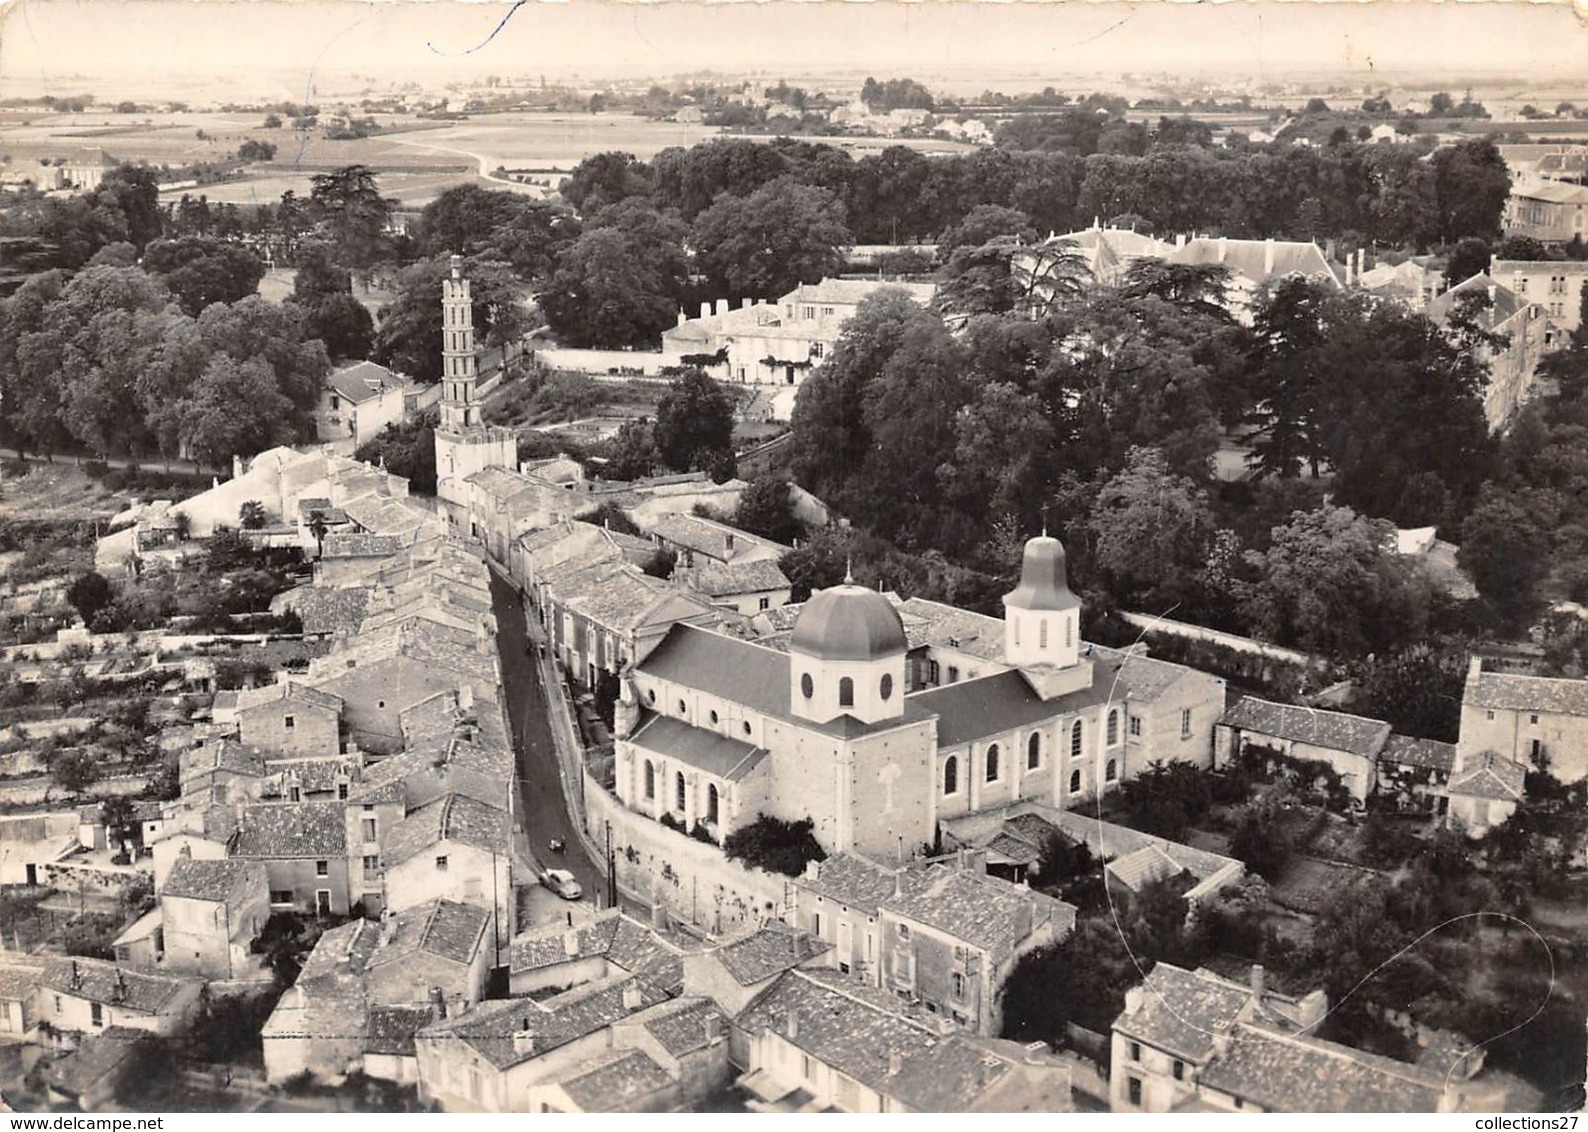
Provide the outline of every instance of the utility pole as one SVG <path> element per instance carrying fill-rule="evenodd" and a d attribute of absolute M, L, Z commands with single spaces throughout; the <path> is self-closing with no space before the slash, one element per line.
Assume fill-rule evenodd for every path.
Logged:
<path fill-rule="evenodd" d="M 617 907 L 618 903 L 617 890 L 615 875 L 615 861 L 612 843 L 612 828 L 610 818 L 605 823 L 605 841 L 608 907 Z"/>

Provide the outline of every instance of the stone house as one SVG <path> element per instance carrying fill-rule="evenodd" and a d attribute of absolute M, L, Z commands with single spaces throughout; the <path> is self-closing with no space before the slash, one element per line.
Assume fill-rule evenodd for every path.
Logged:
<path fill-rule="evenodd" d="M 1249 753 L 1264 753 L 1300 761 L 1322 761 L 1333 769 L 1352 798 L 1363 803 L 1376 787 L 1378 759 L 1391 735 L 1390 723 L 1349 714 L 1271 702 L 1243 695 L 1218 722 L 1215 729 L 1215 765 L 1224 767 Z"/>
<path fill-rule="evenodd" d="M 266 868 L 261 862 L 238 859 L 222 860 L 196 860 L 189 854 L 176 860 L 159 892 L 161 922 L 164 936 L 165 967 L 172 970 L 216 980 L 237 980 L 259 973 L 262 961 L 249 950 L 270 915 L 270 901 Z"/>
<path fill-rule="evenodd" d="M 342 701 L 340 697 L 296 681 L 286 680 L 277 683 L 238 691 L 237 710 L 239 738 L 245 746 L 262 750 L 270 754 L 296 756 L 332 756 L 346 752 L 346 742 L 341 731 Z"/>
<path fill-rule="evenodd" d="M 312 914 L 349 915 L 351 906 L 344 802 L 329 802 L 263 803 L 243 806 L 237 828 L 228 844 L 229 855 L 247 861 L 263 863 L 268 879 L 271 910 L 290 909 Z"/>
<path fill-rule="evenodd" d="M 74 957 L 49 960 L 39 981 L 39 1017 L 56 1030 L 87 1034 L 118 1026 L 168 1037 L 180 1031 L 200 1007 L 203 991 L 202 979 L 127 967 L 95 959 Z"/>

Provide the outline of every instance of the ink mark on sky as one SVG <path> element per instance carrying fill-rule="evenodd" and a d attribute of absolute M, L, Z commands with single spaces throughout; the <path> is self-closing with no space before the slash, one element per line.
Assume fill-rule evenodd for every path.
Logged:
<path fill-rule="evenodd" d="M 435 54 L 454 57 L 469 54 L 479 50 L 492 40 L 528 0 L 515 0 L 512 6 L 495 27 L 481 42 L 461 52 L 448 52 L 440 51 L 431 41 L 427 41 L 427 47 Z"/>

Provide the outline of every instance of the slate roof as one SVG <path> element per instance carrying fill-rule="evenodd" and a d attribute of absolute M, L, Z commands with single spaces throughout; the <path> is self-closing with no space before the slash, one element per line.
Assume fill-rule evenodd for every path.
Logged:
<path fill-rule="evenodd" d="M 1339 280 L 1330 269 L 1327 259 L 1316 244 L 1300 241 L 1227 239 L 1213 237 L 1192 239 L 1165 257 L 1170 264 L 1222 265 L 1257 282 L 1298 274 L 1310 278 L 1327 277 L 1338 285 Z M 1272 254 L 1272 270 L 1268 266 L 1268 256 Z"/>
<path fill-rule="evenodd" d="M 444 841 L 455 841 L 489 852 L 508 853 L 512 846 L 512 822 L 507 811 L 457 793 L 450 793 L 415 810 L 390 829 L 383 847 L 383 860 L 390 866 L 395 866 Z"/>
<path fill-rule="evenodd" d="M 1448 774 L 1453 769 L 1456 752 L 1455 745 L 1432 740 L 1392 734 L 1379 756 L 1379 762 L 1430 769 Z"/>
<path fill-rule="evenodd" d="M 184 991 L 201 985 L 200 980 L 183 978 L 138 969 L 100 960 L 79 957 L 50 960 L 39 982 L 41 987 L 65 995 L 149 1015 L 158 1015 L 166 1012 Z"/>
<path fill-rule="evenodd" d="M 1551 180 L 1542 180 L 1531 185 L 1513 186 L 1511 191 L 1513 196 L 1522 197 L 1553 203 L 1569 204 L 1573 203 L 1588 204 L 1588 188 L 1567 182 Z M 1495 261 L 1496 265 L 1507 264 L 1512 261 Z"/>
<path fill-rule="evenodd" d="M 875 914 L 882 901 L 894 893 L 897 873 L 858 854 L 845 852 L 818 862 L 814 879 L 807 873 L 794 881 L 798 886 L 849 907 Z"/>
<path fill-rule="evenodd" d="M 930 302 L 936 289 L 934 284 L 900 283 L 857 279 L 825 278 L 814 284 L 801 284 L 778 300 L 784 304 L 855 304 L 883 289 L 900 290 L 921 304 Z"/>
<path fill-rule="evenodd" d="M 1107 665 L 1097 664 L 1091 686 L 1044 701 L 1018 671 L 1011 670 L 916 693 L 907 698 L 919 708 L 937 715 L 938 747 L 948 748 L 1070 714 L 1108 701 L 1113 673 Z"/>
<path fill-rule="evenodd" d="M 239 690 L 237 701 L 237 711 L 244 712 L 263 706 L 291 701 L 334 714 L 339 714 L 343 706 L 343 698 L 297 681 L 287 680 L 256 688 Z"/>
<path fill-rule="evenodd" d="M 769 715 L 787 718 L 790 706 L 789 660 L 786 654 L 697 627 L 676 624 L 638 667 L 641 671 L 669 682 L 691 687 Z"/>
<path fill-rule="evenodd" d="M 614 1051 L 571 1067 L 558 1083 L 571 1102 L 582 1112 L 615 1112 L 666 1089 L 676 1083 L 673 1077 L 641 1049 Z"/>
<path fill-rule="evenodd" d="M 1452 775 L 1447 788 L 1450 794 L 1506 801 L 1520 801 L 1524 794 L 1526 769 L 1523 765 L 1492 752 L 1485 752 L 1465 759 L 1463 768 Z"/>
<path fill-rule="evenodd" d="M 368 968 L 373 968 L 407 961 L 416 953 L 423 953 L 467 967 L 477 956 L 491 918 L 490 912 L 478 906 L 444 899 L 435 899 L 397 913 L 395 930 L 389 943 L 378 946 L 368 959 Z"/>
<path fill-rule="evenodd" d="M 881 904 L 882 911 L 925 925 L 987 952 L 995 965 L 1004 962 L 1032 932 L 1036 924 L 1054 918 L 1062 936 L 1074 927 L 1075 907 L 1011 882 L 953 866 L 939 865 L 902 872 L 899 894 L 886 897 Z"/>
<path fill-rule="evenodd" d="M 444 1041 L 450 1038 L 462 1041 L 498 1069 L 507 1069 L 602 1029 L 635 1012 L 624 1006 L 624 987 L 636 985 L 640 992 L 639 1010 L 665 1000 L 665 994 L 645 979 L 631 979 L 593 989 L 584 988 L 544 1003 L 528 999 L 514 999 L 483 1002 L 460 1016 L 433 1024 L 417 1033 L 416 1041 Z M 519 1045 L 514 1036 L 521 1033 L 532 1036 L 533 1041 Z"/>
<path fill-rule="evenodd" d="M 1437 1112 L 1443 1092 L 1444 1075 L 1316 1038 L 1281 1035 L 1255 1026 L 1241 1025 L 1230 1036 L 1229 1047 L 1200 1071 L 1202 1085 L 1252 1101 L 1269 1111 L 1346 1113 Z"/>
<path fill-rule="evenodd" d="M 1470 707 L 1579 716 L 1588 716 L 1588 679 L 1554 678 L 1481 671 L 1465 683 L 1463 706 Z"/>
<path fill-rule="evenodd" d="M 694 726 L 682 720 L 667 716 L 653 715 L 629 737 L 633 745 L 678 761 L 701 770 L 709 775 L 731 781 L 738 781 L 768 755 L 767 751 L 754 745 Z"/>
<path fill-rule="evenodd" d="M 264 803 L 245 806 L 232 851 L 232 856 L 267 860 L 300 858 L 323 859 L 346 857 L 345 804 L 337 801 L 322 802 Z"/>
<path fill-rule="evenodd" d="M 753 986 L 822 954 L 831 949 L 831 945 L 821 939 L 774 921 L 770 922 L 740 938 L 721 945 L 712 952 L 732 977 L 743 986 Z"/>
<path fill-rule="evenodd" d="M 369 1011 L 366 1025 L 364 1050 L 366 1054 L 408 1057 L 416 1056 L 414 1034 L 433 1020 L 431 1010 L 427 1007 L 395 1006 L 372 1006 Z"/>
<path fill-rule="evenodd" d="M 1235 727 L 1245 731 L 1376 759 L 1389 737 L 1392 728 L 1387 722 L 1348 714 L 1298 706 L 1275 703 L 1244 695 L 1225 714 L 1219 722 L 1221 726 Z"/>
<path fill-rule="evenodd" d="M 911 598 L 895 604 L 902 618 L 915 618 L 919 620 L 917 631 L 923 643 L 938 644 L 988 660 L 1001 663 L 1003 659 L 1006 631 L 1004 620 L 921 598 Z M 910 623 L 906 620 L 907 635 L 912 646 L 916 648 L 916 636 L 909 634 Z"/>
<path fill-rule="evenodd" d="M 231 905 L 266 891 L 266 877 L 257 863 L 237 859 L 201 860 L 179 855 L 168 874 L 159 896 L 191 899 Z"/>

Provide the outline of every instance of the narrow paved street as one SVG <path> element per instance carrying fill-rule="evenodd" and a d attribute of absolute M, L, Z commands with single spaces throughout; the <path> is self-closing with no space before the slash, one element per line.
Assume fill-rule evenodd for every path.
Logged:
<path fill-rule="evenodd" d="M 582 844 L 572 830 L 563 793 L 547 709 L 546 693 L 541 684 L 524 617 L 523 603 L 515 588 L 493 572 L 491 582 L 504 689 L 517 759 L 521 791 L 520 817 L 532 853 L 543 866 L 569 869 L 585 889 L 587 904 L 603 891 L 603 876 L 583 851 Z M 560 901 L 541 899 L 552 894 L 543 889 L 532 901 L 537 920 L 555 918 Z M 568 849 L 560 855 L 547 851 L 552 838 L 565 841 Z"/>

